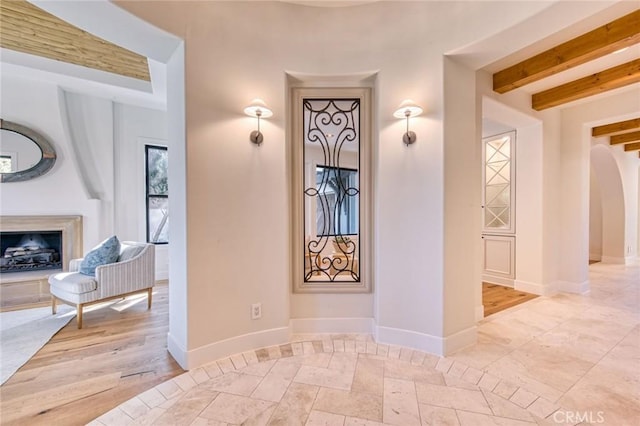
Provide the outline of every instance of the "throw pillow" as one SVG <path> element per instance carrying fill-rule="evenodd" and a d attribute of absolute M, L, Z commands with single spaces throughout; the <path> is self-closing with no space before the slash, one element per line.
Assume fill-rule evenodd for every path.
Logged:
<path fill-rule="evenodd" d="M 98 266 L 116 262 L 118 259 L 120 251 L 120 242 L 116 236 L 112 236 L 98 245 L 85 255 L 84 260 L 80 263 L 79 272 L 85 275 L 94 276 L 96 267 Z"/>

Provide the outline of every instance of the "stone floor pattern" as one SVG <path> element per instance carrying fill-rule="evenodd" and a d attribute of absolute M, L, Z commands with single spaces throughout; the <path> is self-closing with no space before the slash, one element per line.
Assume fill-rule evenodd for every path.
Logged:
<path fill-rule="evenodd" d="M 591 292 L 589 296 L 561 294 L 551 297 L 542 297 L 487 318 L 479 323 L 478 344 L 445 358 L 406 348 L 375 343 L 369 335 L 295 335 L 291 343 L 238 354 L 190 371 L 137 396 L 93 421 L 92 425 L 154 424 L 159 425 L 326 425 L 359 426 L 394 425 L 402 426 L 421 425 L 501 426 L 574 424 L 640 425 L 640 267 L 595 265 L 590 268 Z"/>

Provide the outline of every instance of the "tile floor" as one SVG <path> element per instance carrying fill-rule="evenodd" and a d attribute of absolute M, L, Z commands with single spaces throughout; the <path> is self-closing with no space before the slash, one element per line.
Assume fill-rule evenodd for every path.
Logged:
<path fill-rule="evenodd" d="M 591 293 L 586 296 L 564 294 L 539 298 L 489 317 L 480 323 L 478 344 L 444 358 L 406 348 L 379 344 L 368 335 L 296 335 L 291 343 L 235 355 L 188 372 L 139 395 L 93 421 L 93 425 L 153 424 L 158 425 L 337 425 L 345 426 L 409 425 L 496 425 L 500 426 L 574 424 L 639 425 L 640 418 L 640 266 L 594 264 L 590 267 Z"/>

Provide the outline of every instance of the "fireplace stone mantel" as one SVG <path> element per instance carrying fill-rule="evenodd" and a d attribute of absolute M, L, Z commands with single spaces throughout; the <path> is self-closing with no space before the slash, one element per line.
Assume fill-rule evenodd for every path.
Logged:
<path fill-rule="evenodd" d="M 76 215 L 66 216 L 0 216 L 0 232 L 62 231 L 62 260 L 63 270 L 67 270 L 71 259 L 82 257 L 83 251 L 83 235 L 82 216 Z M 0 275 L 0 308 L 8 308 L 25 307 L 50 300 L 50 296 L 47 279 L 48 275 L 56 272 L 56 270 L 35 271 L 14 273 L 5 273 Z"/>

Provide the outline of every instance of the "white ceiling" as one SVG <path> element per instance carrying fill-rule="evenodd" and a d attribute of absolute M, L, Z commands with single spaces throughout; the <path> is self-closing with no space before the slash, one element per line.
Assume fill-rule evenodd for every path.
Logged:
<path fill-rule="evenodd" d="M 163 64 L 180 40 L 168 34 L 155 35 L 153 40 L 140 33 L 130 21 L 136 18 L 107 1 L 54 1 L 32 0 L 34 4 L 91 33 L 149 57 L 153 87 L 136 87 L 137 83 L 99 73 L 92 73 L 75 66 L 61 66 L 53 61 L 2 50 L 3 73 L 12 73 L 55 81 L 68 90 L 84 91 L 118 100 L 135 104 L 146 104 L 154 108 L 165 108 L 166 103 L 165 72 Z M 514 23 L 513 27 L 448 53 L 474 69 L 483 69 L 492 73 L 629 13 L 638 8 L 638 0 L 583 2 L 578 9 L 574 2 L 559 0 L 522 3 L 528 12 L 522 15 L 522 21 Z M 640 57 L 640 46 L 636 45 L 621 53 L 610 55 L 518 89 L 526 93 L 535 93 Z M 313 1 L 279 0 L 307 6 L 332 7 L 360 6 L 376 2 L 369 0 L 353 1 Z M 640 90 L 640 83 L 614 91 Z M 586 101 L 582 100 L 568 105 Z"/>

